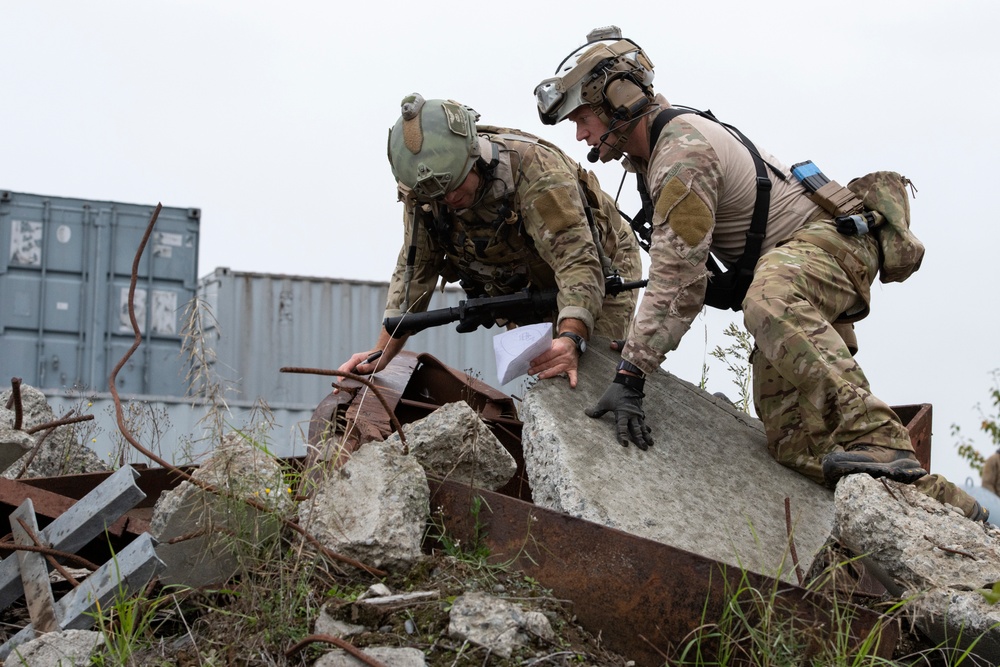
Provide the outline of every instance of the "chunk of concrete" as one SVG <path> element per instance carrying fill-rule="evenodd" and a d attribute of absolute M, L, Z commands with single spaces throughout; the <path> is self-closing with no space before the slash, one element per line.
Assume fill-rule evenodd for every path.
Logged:
<path fill-rule="evenodd" d="M 422 557 L 421 543 L 429 512 L 429 488 L 424 470 L 413 456 L 402 455 L 397 446 L 384 442 L 368 442 L 353 454 L 346 464 L 318 482 L 315 494 L 299 506 L 300 525 L 333 551 L 353 558 L 371 567 L 406 570 Z"/>
<path fill-rule="evenodd" d="M 517 604 L 479 592 L 470 592 L 456 598 L 450 612 L 448 634 L 452 638 L 473 643 L 488 648 L 495 654 L 508 659 L 516 647 L 529 644 L 534 637 L 551 640 L 555 635 L 546 616 L 540 612 L 525 611 Z"/>
<path fill-rule="evenodd" d="M 1 468 L 3 476 L 9 479 L 58 476 L 72 474 L 108 471 L 109 467 L 87 446 L 78 442 L 74 425 L 59 426 L 49 431 L 40 431 L 34 434 L 25 434 L 30 439 L 26 442 L 22 439 L 13 440 L 11 436 L 0 439 L 27 444 L 29 450 L 41 443 L 25 471 L 25 462 L 19 461 L 23 456 L 17 457 Z M 44 423 L 48 423 L 58 419 L 49 405 L 43 392 L 29 385 L 21 384 L 20 389 L 22 412 L 22 432 Z M 15 413 L 14 409 L 5 409 L 11 394 L 11 389 L 0 392 L 0 422 L 5 426 L 13 424 Z M 8 447 L 7 458 L 16 454 L 16 450 Z M 5 457 L 0 453 L 0 460 Z"/>
<path fill-rule="evenodd" d="M 255 550 L 261 542 L 276 534 L 280 516 L 291 507 L 292 501 L 279 464 L 275 459 L 250 443 L 240 433 L 226 433 L 208 461 L 193 472 L 192 477 L 216 488 L 225 495 L 213 494 L 188 481 L 162 494 L 155 505 L 149 531 L 159 542 L 155 551 L 168 567 L 161 577 L 164 584 L 179 584 L 195 587 L 226 581 L 240 570 L 241 549 Z M 248 497 L 268 507 L 269 512 L 262 512 L 245 503 Z"/>
<path fill-rule="evenodd" d="M 33 437 L 21 430 L 17 430 L 10 426 L 13 420 L 13 412 L 0 408 L 0 470 L 7 470 L 13 463 L 32 450 L 35 442 Z"/>
<path fill-rule="evenodd" d="M 983 658 L 990 664 L 1000 664 L 1000 607 L 988 601 L 979 591 L 989 589 L 1000 580 L 1000 528 L 967 519 L 961 511 L 927 496 L 911 486 L 877 480 L 865 475 L 852 475 L 839 480 L 836 491 L 836 532 L 839 540 L 857 554 L 863 555 L 878 566 L 871 569 L 893 595 L 904 601 L 904 607 L 917 626 L 935 642 L 955 646 Z"/>
<path fill-rule="evenodd" d="M 314 634 L 324 634 L 340 638 L 344 638 L 359 634 L 368 630 L 365 626 L 346 622 L 339 619 L 332 615 L 328 605 L 324 605 L 320 610 L 314 624 Z"/>
<path fill-rule="evenodd" d="M 662 370 L 647 377 L 643 407 L 656 444 L 646 450 L 618 445 L 612 412 L 597 420 L 586 416 L 583 408 L 595 405 L 613 379 L 619 355 L 611 351 L 607 339 L 594 338 L 580 362 L 577 389 L 571 389 L 564 378 L 539 381 L 527 391 L 520 412 L 524 424 L 522 436 L 526 470 L 536 504 L 791 583 L 799 583 L 790 554 L 785 502 L 788 497 L 795 551 L 801 571 L 806 573 L 831 534 L 834 514 L 832 492 L 772 460 L 761 423 L 728 403 Z"/>
<path fill-rule="evenodd" d="M 31 667 L 68 667 L 90 665 L 92 655 L 104 646 L 104 635 L 100 632 L 86 630 L 72 629 L 46 633 L 15 648 L 5 662 L 11 665 L 27 665 Z"/>
<path fill-rule="evenodd" d="M 503 486 L 516 474 L 516 463 L 513 457 L 471 407 L 463 401 L 446 404 L 422 419 L 401 426 L 410 452 L 427 471 L 439 477 L 495 491 Z M 385 442 L 400 444 L 400 436 L 394 432 Z"/>

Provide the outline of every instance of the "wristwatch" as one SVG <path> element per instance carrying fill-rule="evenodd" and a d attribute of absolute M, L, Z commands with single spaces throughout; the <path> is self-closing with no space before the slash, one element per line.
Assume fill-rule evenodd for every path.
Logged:
<path fill-rule="evenodd" d="M 621 371 L 623 370 L 633 374 L 641 378 L 645 378 L 645 373 L 640 368 L 624 359 L 621 359 L 618 364 L 616 370 Z"/>
<path fill-rule="evenodd" d="M 587 342 L 583 337 L 575 333 L 567 331 L 558 334 L 557 338 L 570 338 L 574 343 L 579 355 L 581 355 L 587 350 Z"/>

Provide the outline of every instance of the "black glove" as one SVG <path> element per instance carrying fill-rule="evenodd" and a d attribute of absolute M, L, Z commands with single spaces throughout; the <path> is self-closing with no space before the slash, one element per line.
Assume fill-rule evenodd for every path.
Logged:
<path fill-rule="evenodd" d="M 618 373 L 595 407 L 584 410 L 586 415 L 593 418 L 599 418 L 610 410 L 614 411 L 617 424 L 618 439 L 621 445 L 627 447 L 630 440 L 643 451 L 653 444 L 651 429 L 644 424 L 645 417 L 642 406 L 644 379 L 622 373 Z"/>

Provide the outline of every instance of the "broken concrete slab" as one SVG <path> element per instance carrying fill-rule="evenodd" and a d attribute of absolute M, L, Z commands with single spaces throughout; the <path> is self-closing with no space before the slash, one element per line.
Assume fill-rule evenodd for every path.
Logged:
<path fill-rule="evenodd" d="M 239 571 L 241 545 L 250 550 L 256 549 L 260 542 L 277 533 L 280 515 L 291 507 L 292 501 L 279 464 L 274 458 L 249 442 L 239 433 L 226 433 L 210 459 L 192 473 L 192 477 L 210 485 L 231 497 L 210 493 L 188 481 L 161 495 L 155 505 L 149 531 L 160 542 L 155 551 L 168 566 L 161 578 L 164 583 L 196 587 L 225 581 Z M 262 512 L 244 502 L 244 498 L 252 498 L 273 510 L 273 516 Z"/>
<path fill-rule="evenodd" d="M 836 491 L 836 534 L 841 543 L 878 566 L 870 569 L 894 596 L 904 601 L 904 609 L 914 620 L 915 624 L 936 642 L 954 646 L 988 660 L 990 664 L 1000 664 L 1000 607 L 988 601 L 979 591 L 990 588 L 1000 580 L 1000 528 L 968 520 L 960 510 L 930 498 L 911 486 L 873 479 L 865 475 L 852 475 L 839 480 Z"/>
<path fill-rule="evenodd" d="M 415 457 L 401 454 L 398 450 L 399 445 L 390 445 L 384 442 L 370 442 L 360 447 L 339 470 L 333 471 L 317 483 L 315 495 L 299 505 L 300 525 L 330 549 L 375 568 L 402 569 L 410 567 L 422 557 L 422 539 L 429 513 L 429 488 L 424 470 Z"/>
<path fill-rule="evenodd" d="M 611 412 L 601 419 L 587 418 L 583 408 L 595 405 L 613 378 L 619 355 L 611 351 L 607 339 L 594 338 L 580 362 L 577 389 L 571 389 L 564 378 L 539 381 L 527 391 L 520 412 L 524 424 L 522 437 L 526 468 L 535 504 L 796 584 L 795 564 L 790 556 L 785 504 L 788 497 L 797 560 L 804 573 L 831 535 L 834 513 L 832 492 L 772 460 L 761 423 L 728 403 L 662 370 L 646 378 L 644 407 L 656 443 L 646 451 L 617 444 Z"/>
<path fill-rule="evenodd" d="M 79 473 L 108 471 L 109 467 L 87 446 L 78 442 L 74 425 L 67 425 L 29 435 L 32 449 L 38 444 L 38 451 L 33 455 L 30 463 L 12 461 L 2 468 L 4 477 L 11 479 L 22 477 L 51 477 Z M 22 432 L 37 426 L 51 422 L 57 419 L 43 392 L 29 385 L 21 384 L 20 389 L 22 412 Z M 11 389 L 0 392 L 0 423 L 12 425 L 15 412 L 5 407 L 11 396 Z"/>
<path fill-rule="evenodd" d="M 448 634 L 452 638 L 473 643 L 488 648 L 493 653 L 504 658 L 509 658 L 515 648 L 529 644 L 536 636 L 549 641 L 555 636 L 548 619 L 542 612 L 526 611 L 515 603 L 479 592 L 468 592 L 456 598 L 450 612 Z"/>
<path fill-rule="evenodd" d="M 339 619 L 331 614 L 330 605 L 326 604 L 320 610 L 314 624 L 314 634 L 324 634 L 340 638 L 344 638 L 359 634 L 368 630 L 365 626 L 346 622 Z"/>
<path fill-rule="evenodd" d="M 31 451 L 35 443 L 34 438 L 21 430 L 13 429 L 9 424 L 13 421 L 11 417 L 13 411 L 8 411 L 0 407 L 0 470 L 5 470 L 24 455 Z"/>
<path fill-rule="evenodd" d="M 515 475 L 517 466 L 513 457 L 471 407 L 463 401 L 445 404 L 423 419 L 406 424 L 402 428 L 410 454 L 415 457 L 427 471 L 439 477 L 491 490 L 500 489 Z M 394 432 L 385 442 L 397 444 L 401 442 L 398 434 Z"/>
<path fill-rule="evenodd" d="M 7 660 L 11 665 L 27 665 L 33 667 L 67 667 L 92 665 L 91 656 L 104 647 L 104 633 L 86 630 L 64 630 L 44 634 L 15 648 Z"/>

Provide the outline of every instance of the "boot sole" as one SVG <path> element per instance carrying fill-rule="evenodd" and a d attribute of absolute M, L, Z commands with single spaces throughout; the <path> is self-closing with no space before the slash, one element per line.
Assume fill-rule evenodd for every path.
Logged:
<path fill-rule="evenodd" d="M 887 478 L 900 483 L 910 484 L 927 475 L 927 471 L 914 462 L 903 461 L 892 463 L 881 463 L 861 461 L 837 461 L 828 463 L 824 462 L 823 469 L 824 476 L 830 484 L 834 484 L 842 477 L 853 474 L 867 474 L 874 478 Z"/>

